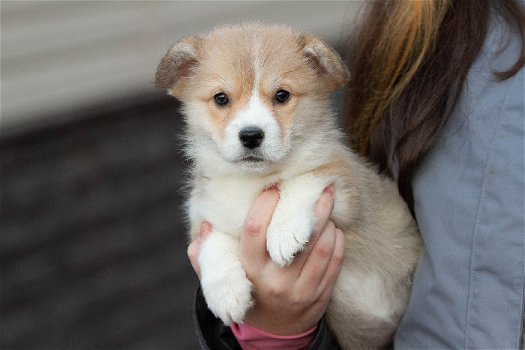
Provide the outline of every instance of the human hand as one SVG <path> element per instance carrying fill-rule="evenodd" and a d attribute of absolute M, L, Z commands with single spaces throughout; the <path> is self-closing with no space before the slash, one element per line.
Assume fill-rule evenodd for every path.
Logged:
<path fill-rule="evenodd" d="M 192 241 L 189 245 L 187 249 L 187 254 L 190 260 L 191 264 L 199 279 L 200 279 L 200 266 L 198 262 L 198 258 L 201 247 L 203 243 L 212 230 L 212 225 L 205 221 L 201 226 L 200 230 L 199 237 Z"/>
<path fill-rule="evenodd" d="M 329 218 L 333 207 L 333 190 L 329 187 L 321 196 L 316 205 L 317 222 L 310 240 L 304 251 L 298 253 L 290 265 L 282 268 L 273 262 L 266 249 L 266 230 L 271 221 L 274 210 L 279 200 L 279 192 L 274 189 L 263 192 L 255 201 L 245 221 L 245 233 L 241 236 L 240 249 L 240 259 L 248 278 L 253 284 L 255 305 L 247 314 L 245 322 L 257 328 L 276 335 L 291 335 L 303 333 L 315 326 L 325 312 L 341 267 L 344 254 L 344 238 L 342 233 Z"/>
<path fill-rule="evenodd" d="M 325 311 L 341 268 L 344 252 L 344 240 L 342 232 L 329 219 L 333 206 L 333 190 L 329 188 L 324 191 L 316 205 L 317 224 L 310 240 L 304 251 L 300 252 L 289 266 L 281 268 L 272 261 L 266 249 L 266 230 L 270 222 L 275 208 L 279 200 L 279 192 L 274 189 L 267 190 L 256 198 L 245 221 L 245 233 L 241 236 L 240 249 L 240 259 L 248 278 L 253 284 L 255 305 L 247 314 L 244 321 L 257 328 L 276 335 L 292 335 L 302 333 L 312 328 L 320 319 Z M 200 246 L 211 231 L 211 224 L 203 224 L 200 237 L 190 244 L 187 251 L 193 267 L 199 275 L 199 268 L 197 258 Z"/>

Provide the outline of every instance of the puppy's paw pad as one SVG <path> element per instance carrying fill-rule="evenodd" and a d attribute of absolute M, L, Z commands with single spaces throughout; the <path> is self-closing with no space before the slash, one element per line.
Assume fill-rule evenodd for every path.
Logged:
<path fill-rule="evenodd" d="M 238 324 L 242 322 L 247 312 L 253 304 L 251 293 L 252 286 L 245 276 L 242 278 L 232 278 L 233 276 L 220 279 L 215 279 L 212 281 L 202 281 L 202 287 L 203 293 L 209 308 L 213 314 L 222 320 L 224 324 L 229 325 L 234 322 Z"/>

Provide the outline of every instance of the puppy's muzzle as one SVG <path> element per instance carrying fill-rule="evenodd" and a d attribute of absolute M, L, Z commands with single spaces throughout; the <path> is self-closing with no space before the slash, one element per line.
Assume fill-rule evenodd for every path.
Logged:
<path fill-rule="evenodd" d="M 264 131 L 257 127 L 250 126 L 242 129 L 239 133 L 239 138 L 243 146 L 249 149 L 253 149 L 259 147 L 263 141 L 264 137 Z"/>

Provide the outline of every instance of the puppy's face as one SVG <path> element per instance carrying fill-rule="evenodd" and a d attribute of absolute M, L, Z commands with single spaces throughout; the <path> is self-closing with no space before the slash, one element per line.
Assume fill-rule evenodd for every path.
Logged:
<path fill-rule="evenodd" d="M 298 130 L 304 132 L 315 126 L 315 118 L 321 117 L 314 112 L 316 103 L 327 98 L 328 94 L 346 83 L 348 74 L 340 58 L 325 44 L 315 37 L 294 34 L 287 27 L 252 25 L 218 28 L 204 38 L 192 37 L 175 44 L 163 59 L 158 69 L 156 79 L 158 85 L 167 88 L 170 93 L 182 101 L 192 135 L 191 146 L 209 154 L 216 154 L 225 162 L 245 171 L 263 173 L 275 168 L 287 155 L 298 138 Z"/>

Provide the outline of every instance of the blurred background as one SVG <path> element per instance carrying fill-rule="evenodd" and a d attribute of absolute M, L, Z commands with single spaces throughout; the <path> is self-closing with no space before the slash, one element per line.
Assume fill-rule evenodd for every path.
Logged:
<path fill-rule="evenodd" d="M 186 36 L 207 31 L 220 24 L 256 20 L 289 24 L 297 30 L 317 34 L 339 49 L 343 48 L 353 20 L 363 2 L 357 1 L 61 1 L 1 1 L 0 178 L 0 266 L 1 272 L 0 349 L 64 349 L 89 348 L 134 349 L 197 349 L 192 317 L 192 299 L 197 282 L 186 256 L 186 226 L 181 205 L 185 164 L 181 156 L 179 136 L 181 128 L 177 101 L 154 88 L 153 79 L 157 64 L 172 43 Z"/>

